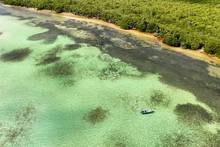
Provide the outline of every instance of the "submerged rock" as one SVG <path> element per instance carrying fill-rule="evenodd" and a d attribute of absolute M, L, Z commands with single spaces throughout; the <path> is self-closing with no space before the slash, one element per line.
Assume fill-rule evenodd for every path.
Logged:
<path fill-rule="evenodd" d="M 158 90 L 154 90 L 150 98 L 151 103 L 154 105 L 159 105 L 168 106 L 170 102 L 170 101 L 169 97 L 162 92 L 163 91 Z"/>
<path fill-rule="evenodd" d="M 74 72 L 72 63 L 66 62 L 58 62 L 50 66 L 45 69 L 46 74 L 53 77 L 64 77 L 72 75 Z"/>
<path fill-rule="evenodd" d="M 98 57 L 99 59 L 105 62 L 113 62 L 113 59 L 110 55 L 106 54 L 100 54 Z"/>
<path fill-rule="evenodd" d="M 15 120 L 11 121 L 11 122 L 4 126 L 5 125 L 0 126 L 1 134 L 0 146 L 2 147 L 10 145 L 15 146 L 13 145 L 19 144 L 20 139 L 24 139 L 26 136 L 28 131 L 32 128 L 32 124 L 34 123 L 36 114 L 36 109 L 33 105 L 29 105 L 29 106 L 24 107 L 20 112 L 19 111 L 15 117 Z"/>
<path fill-rule="evenodd" d="M 183 133 L 180 132 L 176 133 L 172 133 L 168 134 L 163 137 L 162 136 L 161 143 L 159 146 L 166 147 L 185 147 L 194 146 L 196 142 L 194 142 L 194 139 L 192 134 L 188 133 Z"/>
<path fill-rule="evenodd" d="M 204 122 L 208 122 L 208 123 L 212 121 L 213 119 L 213 117 L 211 113 L 207 112 L 208 111 L 199 105 L 191 104 L 192 103 L 188 103 L 186 104 L 178 104 L 175 109 L 175 113 L 178 115 L 179 119 L 180 119 L 187 122 L 198 124 Z"/>
<path fill-rule="evenodd" d="M 69 51 L 78 49 L 82 46 L 79 44 L 67 44 L 64 48 L 64 50 L 65 50 Z"/>
<path fill-rule="evenodd" d="M 106 68 L 103 68 L 99 75 L 99 78 L 103 80 L 110 79 L 115 80 L 113 79 L 117 79 L 121 76 L 125 74 L 126 74 L 126 64 L 122 62 L 110 62 Z"/>
<path fill-rule="evenodd" d="M 97 109 L 92 110 L 87 114 L 85 115 L 84 119 L 93 124 L 94 124 L 104 121 L 104 118 L 105 120 L 109 111 L 104 109 L 100 106 L 96 108 Z"/>
<path fill-rule="evenodd" d="M 5 53 L 0 56 L 0 59 L 5 62 L 14 62 L 23 61 L 31 52 L 32 51 L 28 48 L 23 48 L 25 49 L 16 49 Z"/>
<path fill-rule="evenodd" d="M 127 135 L 117 131 L 115 132 L 109 136 L 105 142 L 104 143 L 105 145 L 103 146 L 108 147 L 131 147 L 138 146 L 134 144 L 132 139 L 127 136 Z"/>
<path fill-rule="evenodd" d="M 39 63 L 36 64 L 39 65 L 45 65 L 56 62 L 56 61 L 60 60 L 60 57 L 56 55 L 61 51 L 60 47 L 57 47 L 49 51 L 44 55 L 41 57 Z"/>
<path fill-rule="evenodd" d="M 44 56 L 40 63 L 36 64 L 39 65 L 44 65 L 56 62 L 56 61 L 60 60 L 60 57 L 58 57 L 55 55 L 48 55 Z"/>
<path fill-rule="evenodd" d="M 137 47 L 135 46 L 131 43 L 124 40 L 120 38 L 111 38 L 112 43 L 121 48 L 126 49 L 134 49 Z"/>
<path fill-rule="evenodd" d="M 218 130 L 217 133 L 214 134 L 209 132 L 206 132 L 202 133 L 204 134 L 205 145 L 203 146 L 205 146 L 209 147 L 207 146 L 214 147 L 219 147 L 220 143 L 220 130 Z"/>
<path fill-rule="evenodd" d="M 34 41 L 45 40 L 46 43 L 54 43 L 56 40 L 58 36 L 59 35 L 55 32 L 51 31 L 46 31 L 46 32 L 35 34 L 29 37 L 28 36 L 28 40 Z"/>
<path fill-rule="evenodd" d="M 113 61 L 109 62 L 107 66 L 101 70 L 98 76 L 101 80 L 114 80 L 118 79 L 123 76 L 132 76 L 136 77 L 140 76 L 140 74 L 137 69 L 123 62 L 119 61 Z"/>
<path fill-rule="evenodd" d="M 47 43 L 54 43 L 60 34 L 61 35 L 66 35 L 63 31 L 57 28 L 57 27 L 53 24 L 57 22 L 51 22 L 47 21 L 45 22 L 41 22 L 35 26 L 40 27 L 48 29 L 47 31 L 40 33 L 38 33 L 28 37 L 28 40 L 35 41 L 44 40 L 46 44 Z"/>

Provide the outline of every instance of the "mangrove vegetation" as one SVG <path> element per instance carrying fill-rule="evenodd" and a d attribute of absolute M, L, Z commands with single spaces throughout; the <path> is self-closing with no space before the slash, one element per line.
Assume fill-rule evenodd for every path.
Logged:
<path fill-rule="evenodd" d="M 38 9 L 46 9 L 53 10 L 59 13 L 62 12 L 70 12 L 79 15 L 101 19 L 118 25 L 125 29 L 136 29 L 140 31 L 154 33 L 158 37 L 162 39 L 164 43 L 173 46 L 196 50 L 198 49 L 202 49 L 206 52 L 220 57 L 220 41 L 219 43 L 220 35 L 220 2 L 217 0 L 146 0 L 107 0 L 103 1 L 97 0 L 4 0 L 4 3 L 13 5 L 29 7 L 34 7 Z"/>

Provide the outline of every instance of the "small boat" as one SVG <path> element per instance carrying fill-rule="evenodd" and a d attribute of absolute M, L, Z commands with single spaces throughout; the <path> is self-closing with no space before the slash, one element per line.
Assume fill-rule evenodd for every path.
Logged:
<path fill-rule="evenodd" d="M 144 114 L 142 115 L 146 114 L 150 114 L 156 112 L 154 110 L 150 109 L 143 109 L 141 112 L 141 114 Z"/>

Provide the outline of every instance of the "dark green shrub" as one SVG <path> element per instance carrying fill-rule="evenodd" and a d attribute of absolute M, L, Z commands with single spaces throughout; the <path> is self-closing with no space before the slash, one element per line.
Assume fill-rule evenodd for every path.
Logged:
<path fill-rule="evenodd" d="M 53 10 L 51 9 L 55 6 L 54 5 L 52 0 L 42 0 L 38 1 L 36 8 L 37 6 L 37 9 L 41 10 L 44 9 Z"/>
<path fill-rule="evenodd" d="M 118 24 L 119 26 L 118 21 L 119 23 L 122 18 L 120 17 L 122 17 L 120 13 L 121 12 L 110 10 L 106 10 L 101 14 L 100 18 L 101 16 L 101 20 L 102 19 L 109 22 Z"/>
<path fill-rule="evenodd" d="M 184 1 L 192 3 L 198 3 L 207 2 L 209 0 L 181 0 Z"/>
<path fill-rule="evenodd" d="M 126 16 L 122 17 L 122 18 L 119 23 L 120 27 L 124 29 L 129 29 L 136 28 L 136 26 L 138 18 L 132 15 L 130 16 Z"/>
<path fill-rule="evenodd" d="M 181 47 L 184 48 L 195 50 L 200 49 L 205 45 L 203 44 L 200 36 L 197 35 L 199 34 L 190 33 L 186 33 L 181 31 L 180 35 L 181 33 L 180 39 L 181 43 Z"/>
<path fill-rule="evenodd" d="M 89 17 L 95 17 L 99 18 L 100 16 L 100 14 L 102 11 L 99 6 L 100 5 L 95 4 L 95 2 L 91 1 L 84 1 L 78 0 L 80 1 L 75 1 L 75 3 L 73 3 L 70 9 L 71 9 L 71 13 L 72 12 L 79 15 L 83 15 Z"/>
<path fill-rule="evenodd" d="M 64 6 L 64 4 L 62 3 L 57 3 L 56 5 L 55 3 L 54 9 L 57 13 L 61 13 L 65 11 Z"/>
<path fill-rule="evenodd" d="M 216 54 L 218 52 L 219 55 L 220 47 L 220 43 L 218 39 L 214 39 L 212 38 L 208 40 L 205 45 L 204 51 L 210 54 Z"/>
<path fill-rule="evenodd" d="M 204 46 L 201 42 L 203 42 L 201 40 L 195 37 L 193 37 L 187 36 L 187 39 L 181 39 L 181 47 L 184 48 L 195 50 L 200 49 Z"/>
<path fill-rule="evenodd" d="M 144 32 L 145 32 L 147 28 L 147 23 L 148 25 L 147 21 L 143 20 L 141 20 L 141 22 L 140 20 L 138 24 L 137 22 L 136 28 L 141 31 Z"/>
<path fill-rule="evenodd" d="M 146 24 L 146 30 L 145 31 L 150 33 L 157 32 L 161 29 L 159 27 L 156 23 L 152 23 L 148 22 Z"/>
<path fill-rule="evenodd" d="M 156 31 L 156 35 L 155 36 L 162 38 L 166 35 L 164 34 L 167 34 L 167 32 L 164 28 L 160 27 L 159 30 Z"/>
<path fill-rule="evenodd" d="M 160 28 L 157 24 L 156 26 L 156 23 L 149 22 L 144 19 L 140 20 L 139 19 L 137 23 L 136 24 L 136 28 L 141 31 L 143 32 L 147 32 L 151 33 L 156 32 L 160 32 Z"/>
<path fill-rule="evenodd" d="M 191 43 L 187 41 L 181 41 L 181 47 L 185 49 L 190 49 L 191 47 Z"/>
<path fill-rule="evenodd" d="M 216 52 L 216 56 L 220 58 L 220 49 Z"/>
<path fill-rule="evenodd" d="M 180 35 L 178 34 L 168 33 L 170 34 L 165 34 L 164 37 L 163 42 L 169 45 L 176 47 L 180 47 L 181 42 L 180 39 Z"/>

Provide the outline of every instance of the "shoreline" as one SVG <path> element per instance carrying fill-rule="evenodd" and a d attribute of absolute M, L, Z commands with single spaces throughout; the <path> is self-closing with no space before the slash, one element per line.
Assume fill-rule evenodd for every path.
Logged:
<path fill-rule="evenodd" d="M 140 39 L 149 43 L 155 43 L 157 44 L 163 49 L 176 52 L 198 60 L 204 61 L 210 64 L 219 65 L 220 65 L 220 58 L 217 57 L 213 55 L 210 55 L 203 51 L 202 49 L 198 50 L 185 49 L 180 47 L 174 47 L 166 44 L 161 41 L 163 40 L 153 35 L 155 34 L 152 33 L 142 32 L 134 29 L 128 30 L 123 29 L 119 26 L 109 22 L 104 21 L 100 19 L 94 18 L 88 18 L 90 17 L 76 15 L 72 13 L 67 12 L 59 13 L 54 12 L 56 11 L 48 10 L 38 10 L 35 8 L 30 8 L 18 6 L 8 5 L 2 3 L 2 5 L 6 6 L 7 7 L 12 7 L 24 9 L 39 13 L 43 14 L 50 15 L 58 16 L 70 19 L 79 20 L 77 21 L 82 21 L 99 25 L 111 28 L 124 33 L 130 34 Z"/>

